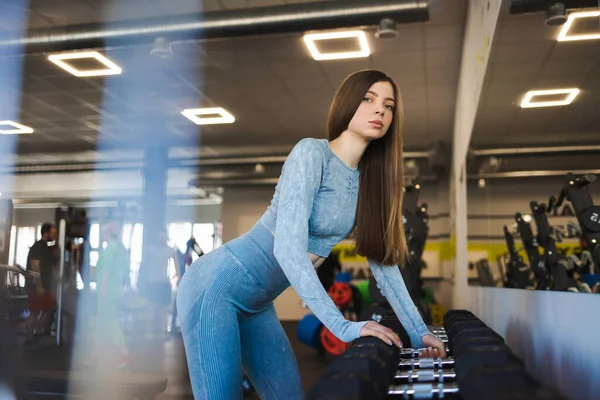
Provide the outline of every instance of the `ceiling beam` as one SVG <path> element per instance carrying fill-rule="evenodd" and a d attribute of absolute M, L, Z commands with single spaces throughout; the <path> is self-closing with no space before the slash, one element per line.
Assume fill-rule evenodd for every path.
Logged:
<path fill-rule="evenodd" d="M 474 149 L 470 151 L 470 154 L 476 157 L 495 156 L 511 156 L 534 155 L 540 155 L 576 153 L 589 153 L 600 152 L 600 145 L 579 145 L 575 146 L 560 146 L 538 147 L 521 147 L 507 148 L 485 149 Z"/>
<path fill-rule="evenodd" d="M 517 178 L 544 177 L 565 176 L 569 173 L 572 173 L 576 175 L 595 174 L 600 174 L 600 169 L 593 170 L 538 170 L 516 171 L 500 172 L 468 175 L 468 179 L 506 179 Z"/>
<path fill-rule="evenodd" d="M 558 0 L 512 0 L 510 6 L 510 14 L 518 14 L 536 12 L 545 12 L 552 3 L 558 2 Z M 585 8 L 598 7 L 598 0 L 560 0 L 565 5 L 566 9 L 572 9 Z"/>
<path fill-rule="evenodd" d="M 20 54 L 25 46 L 25 53 L 38 53 L 108 47 L 115 47 L 151 44 L 159 37 L 163 37 L 172 42 L 205 39 L 217 39 L 270 34 L 301 33 L 305 31 L 375 25 L 379 24 L 382 18 L 390 18 L 398 23 L 421 22 L 429 20 L 429 5 L 427 0 L 340 0 L 332 1 L 304 3 L 267 7 L 255 7 L 233 10 L 160 17 L 149 19 L 62 26 L 33 30 L 24 38 L 0 40 L 0 48 L 4 54 L 10 53 L 11 48 L 15 54 Z"/>

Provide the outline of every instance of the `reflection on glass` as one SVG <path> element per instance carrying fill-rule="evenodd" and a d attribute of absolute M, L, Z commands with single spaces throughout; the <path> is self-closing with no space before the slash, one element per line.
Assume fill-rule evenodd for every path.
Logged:
<path fill-rule="evenodd" d="M 579 293 L 600 293 L 600 206 L 595 205 L 594 194 L 600 191 L 595 185 L 595 176 L 590 174 L 578 175 L 570 173 L 543 183 L 518 199 L 512 184 L 511 203 L 505 200 L 502 186 L 510 185 L 498 183 L 493 196 L 486 196 L 484 204 L 497 212 L 480 215 L 470 214 L 470 226 L 475 232 L 478 227 L 477 219 L 487 219 L 488 225 L 501 232 L 501 237 L 494 232 L 488 236 L 492 240 L 500 239 L 478 253 L 473 251 L 474 244 L 470 243 L 472 283 L 484 286 L 494 286 L 512 288 Z M 471 191 L 471 204 L 478 208 L 476 200 L 481 200 L 475 191 Z M 501 215 L 498 210 L 505 211 Z"/>

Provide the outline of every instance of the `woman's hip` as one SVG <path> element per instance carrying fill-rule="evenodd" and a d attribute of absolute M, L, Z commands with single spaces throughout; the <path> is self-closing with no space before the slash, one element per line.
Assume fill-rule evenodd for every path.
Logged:
<path fill-rule="evenodd" d="M 226 245 L 214 250 L 200 258 L 192 264 L 180 282 L 177 297 L 178 312 L 183 319 L 194 308 L 196 313 L 204 314 L 214 312 L 247 312 L 252 313 L 261 311 L 273 303 L 274 297 L 264 290 L 237 257 L 231 251 Z"/>

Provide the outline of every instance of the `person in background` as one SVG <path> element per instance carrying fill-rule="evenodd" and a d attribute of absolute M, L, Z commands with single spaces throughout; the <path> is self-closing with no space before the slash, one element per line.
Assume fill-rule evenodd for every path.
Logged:
<path fill-rule="evenodd" d="M 196 241 L 194 237 L 191 237 L 186 243 L 186 247 L 185 252 L 181 252 L 178 248 L 175 249 L 176 255 L 176 282 L 176 288 L 178 286 L 187 269 L 193 262 L 193 253 L 196 253 L 198 257 L 202 257 L 205 254 Z M 178 332 L 176 299 L 173 299 L 171 307 L 171 312 L 170 333 Z"/>
<path fill-rule="evenodd" d="M 109 218 L 103 227 L 102 237 L 107 241 L 106 246 L 99 256 L 97 267 L 97 290 L 98 296 L 95 358 L 102 354 L 117 354 L 120 366 L 127 366 L 131 361 L 131 354 L 126 344 L 125 338 L 117 318 L 117 310 L 123 295 L 123 290 L 129 281 L 130 263 L 129 255 L 122 242 L 121 223 L 117 218 Z"/>
<path fill-rule="evenodd" d="M 180 270 L 176 249 L 170 246 L 168 242 L 167 230 L 161 229 L 156 234 L 154 242 L 148 251 L 149 259 L 144 261 L 144 274 L 140 284 L 142 293 L 149 303 L 151 313 L 150 324 L 148 334 L 149 337 L 159 336 L 165 334 L 169 325 L 169 319 L 172 290 L 168 269 L 171 258 L 175 265 L 176 270 Z"/>
<path fill-rule="evenodd" d="M 55 242 L 57 234 L 56 226 L 52 223 L 46 222 L 41 226 L 41 239 L 34 244 L 30 249 L 27 260 L 26 270 L 33 272 L 36 278 L 29 276 L 26 280 L 26 289 L 28 297 L 28 306 L 30 313 L 25 323 L 26 333 L 25 347 L 33 346 L 43 337 L 49 334 L 53 319 L 54 312 L 56 308 L 56 300 L 53 290 L 53 279 L 55 259 L 53 248 L 49 246 L 49 242 Z"/>

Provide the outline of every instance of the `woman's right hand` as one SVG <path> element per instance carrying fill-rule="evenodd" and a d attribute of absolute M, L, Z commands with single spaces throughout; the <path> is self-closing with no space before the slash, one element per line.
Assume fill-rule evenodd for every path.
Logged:
<path fill-rule="evenodd" d="M 374 321 L 369 321 L 361 328 L 359 333 L 360 337 L 373 336 L 378 338 L 386 343 L 390 345 L 394 344 L 399 347 L 402 348 L 403 345 L 400 339 L 396 333 L 390 329 L 381 325 Z"/>

